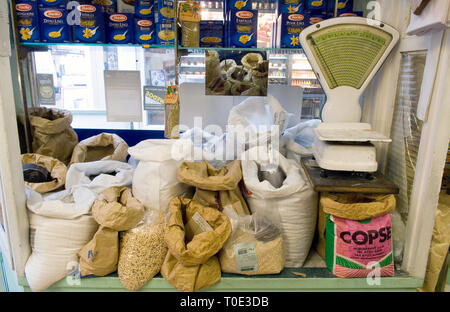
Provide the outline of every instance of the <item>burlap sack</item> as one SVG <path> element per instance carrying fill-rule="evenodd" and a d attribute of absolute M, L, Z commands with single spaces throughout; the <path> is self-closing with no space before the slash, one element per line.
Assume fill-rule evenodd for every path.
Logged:
<path fill-rule="evenodd" d="M 21 156 L 22 160 L 22 164 L 35 164 L 44 167 L 50 174 L 53 180 L 48 182 L 39 183 L 35 183 L 25 182 L 26 185 L 35 191 L 41 193 L 46 193 L 52 191 L 58 190 L 64 186 L 66 177 L 67 169 L 66 165 L 57 159 L 52 157 L 36 154 L 31 153 L 27 154 L 24 154 Z"/>
<path fill-rule="evenodd" d="M 177 176 L 180 181 L 186 184 L 196 187 L 196 191 L 194 195 L 193 199 L 204 205 L 211 207 L 215 207 L 221 211 L 225 207 L 230 206 L 240 215 L 249 215 L 250 212 L 239 187 L 239 183 L 242 179 L 242 173 L 240 160 L 235 160 L 224 167 L 219 169 L 215 168 L 206 161 L 198 162 L 183 162 L 179 168 Z"/>
<path fill-rule="evenodd" d="M 180 291 L 191 292 L 210 286 L 220 281 L 221 275 L 221 268 L 216 255 L 222 247 L 229 237 L 232 231 L 231 224 L 227 216 L 212 207 L 207 207 L 193 200 L 180 197 L 176 197 L 170 202 L 166 227 L 165 239 L 169 249 L 168 253 L 161 269 L 162 276 L 172 285 Z M 190 222 L 195 222 L 201 229 L 196 234 L 194 230 L 192 239 L 185 242 L 185 226 Z M 197 221 L 200 215 L 207 224 Z M 205 231 L 205 226 L 211 228 Z"/>
<path fill-rule="evenodd" d="M 391 212 L 395 209 L 396 203 L 394 194 L 375 194 L 353 193 L 322 193 L 320 198 L 318 219 L 316 249 L 319 254 L 323 258 L 325 258 L 325 245 L 326 213 L 342 218 L 359 221 L 377 217 Z"/>
<path fill-rule="evenodd" d="M 449 250 L 450 244 L 450 196 L 445 194 L 445 192 L 441 192 L 440 199 L 436 211 L 432 239 L 429 252 L 426 272 L 423 285 L 418 291 L 432 292 L 435 291 L 438 284 L 439 276 Z M 443 283 L 445 283 L 444 279 Z"/>
<path fill-rule="evenodd" d="M 96 222 L 101 225 L 92 240 L 83 247 L 78 254 L 80 258 L 80 271 L 82 276 L 91 275 L 104 276 L 116 271 L 119 254 L 119 231 L 125 231 L 134 228 L 142 219 L 144 215 L 144 208 L 142 204 L 132 196 L 131 189 L 127 187 L 110 187 L 104 191 L 94 203 L 92 207 L 92 214 Z"/>
<path fill-rule="evenodd" d="M 102 160 L 111 160 L 126 161 L 128 154 L 128 145 L 120 136 L 110 133 L 103 133 L 93 136 L 81 141 L 76 145 L 73 151 L 70 163 L 87 162 Z"/>
<path fill-rule="evenodd" d="M 78 143 L 78 139 L 77 135 L 71 126 L 72 116 L 70 112 L 66 110 L 53 108 L 37 107 L 29 109 L 29 118 L 32 130 L 32 148 L 34 153 L 54 157 L 67 164 L 71 157 L 74 146 Z"/>

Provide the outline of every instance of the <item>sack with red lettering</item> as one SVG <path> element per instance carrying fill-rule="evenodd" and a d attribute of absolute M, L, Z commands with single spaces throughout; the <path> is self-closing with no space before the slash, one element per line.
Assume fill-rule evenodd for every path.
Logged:
<path fill-rule="evenodd" d="M 394 265 L 392 249 L 392 241 L 391 237 L 392 233 L 391 217 L 390 213 L 369 219 L 357 221 L 339 217 L 326 213 L 326 236 L 325 259 L 327 266 L 332 273 L 338 277 L 349 278 L 363 277 L 372 276 L 370 277 L 394 276 Z"/>

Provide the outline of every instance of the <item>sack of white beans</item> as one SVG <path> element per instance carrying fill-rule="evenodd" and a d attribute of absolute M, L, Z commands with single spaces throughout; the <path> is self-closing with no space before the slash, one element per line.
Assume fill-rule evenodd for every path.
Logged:
<path fill-rule="evenodd" d="M 314 235 L 317 215 L 317 194 L 310 185 L 302 169 L 292 160 L 288 160 L 277 151 L 268 149 L 262 146 L 250 149 L 244 155 L 242 161 L 243 178 L 245 183 L 244 194 L 251 212 L 266 216 L 276 224 L 280 224 L 285 248 L 285 267 L 297 268 L 303 266 L 309 252 Z"/>

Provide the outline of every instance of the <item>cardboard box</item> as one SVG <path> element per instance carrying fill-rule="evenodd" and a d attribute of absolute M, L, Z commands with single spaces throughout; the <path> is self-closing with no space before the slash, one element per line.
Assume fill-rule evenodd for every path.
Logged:
<path fill-rule="evenodd" d="M 112 14 L 107 14 L 107 18 L 106 25 L 107 43 L 118 44 L 134 44 L 134 15 L 130 13 L 114 13 Z"/>
<path fill-rule="evenodd" d="M 135 42 L 139 44 L 155 44 L 156 42 L 156 31 L 154 22 L 150 19 L 142 18 L 135 18 Z"/>
<path fill-rule="evenodd" d="M 43 7 L 50 8 L 48 7 L 55 8 L 62 8 L 67 9 L 67 4 L 68 0 L 38 0 L 38 7 Z"/>
<path fill-rule="evenodd" d="M 73 25 L 72 28 L 73 42 L 89 43 L 105 43 L 105 30 L 104 15 L 102 7 L 100 5 L 84 4 L 80 4 L 76 9 L 80 15 L 80 25 Z"/>
<path fill-rule="evenodd" d="M 301 48 L 299 36 L 303 29 L 309 26 L 309 16 L 305 13 L 301 14 L 280 14 L 277 21 L 276 43 L 276 47 L 283 48 Z"/>
<path fill-rule="evenodd" d="M 224 47 L 224 25 L 223 21 L 216 21 L 210 20 L 212 21 L 200 21 L 200 47 Z"/>
<path fill-rule="evenodd" d="M 150 20 L 154 21 L 154 0 L 135 0 L 135 15 L 140 18 L 150 19 Z"/>
<path fill-rule="evenodd" d="M 277 13 L 278 15 L 282 13 L 289 13 L 291 14 L 296 13 L 300 13 L 304 12 L 305 8 L 305 0 L 279 0 L 278 2 Z"/>
<path fill-rule="evenodd" d="M 313 11 L 327 11 L 328 5 L 328 1 L 326 0 L 306 0 L 306 9 Z M 329 0 L 332 1 L 334 2 L 334 0 Z"/>
<path fill-rule="evenodd" d="M 175 12 L 175 5 L 173 0 L 158 0 L 157 3 L 157 12 L 155 15 L 155 22 L 158 23 L 172 23 L 174 22 Z"/>
<path fill-rule="evenodd" d="M 175 43 L 175 35 L 176 35 L 174 22 L 165 22 L 161 23 L 157 23 L 156 26 L 156 34 L 157 32 L 156 43 L 159 45 L 174 45 Z"/>
<path fill-rule="evenodd" d="M 231 10 L 229 13 L 229 20 L 228 18 L 229 26 L 228 32 L 229 36 L 229 47 L 244 48 L 256 48 L 257 46 L 258 15 L 258 11 L 256 10 L 239 11 Z"/>
<path fill-rule="evenodd" d="M 40 42 L 40 36 L 39 23 L 37 1 L 35 0 L 16 0 L 15 11 L 16 9 L 17 21 L 16 21 L 19 40 L 22 42 Z"/>
<path fill-rule="evenodd" d="M 71 42 L 71 38 L 70 27 L 67 22 L 67 17 L 68 11 L 64 8 L 57 8 L 39 7 L 39 20 L 40 36 L 41 42 L 48 43 L 46 42 L 61 43 Z"/>

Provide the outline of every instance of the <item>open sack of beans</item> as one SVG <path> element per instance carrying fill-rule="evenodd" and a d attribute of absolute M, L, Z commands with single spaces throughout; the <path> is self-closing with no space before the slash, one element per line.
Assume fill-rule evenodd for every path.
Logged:
<path fill-rule="evenodd" d="M 100 276 L 104 276 L 116 271 L 119 255 L 119 231 L 126 231 L 132 229 L 142 220 L 144 213 L 144 208 L 142 204 L 132 196 L 131 189 L 127 187 L 111 187 L 102 192 L 99 197 L 94 203 L 92 207 L 92 215 L 97 223 L 99 224 L 99 228 L 92 239 L 82 248 L 78 254 L 80 258 L 80 268 L 81 276 L 91 275 Z"/>
<path fill-rule="evenodd" d="M 396 203 L 394 194 L 335 193 L 322 193 L 319 206 L 318 239 L 317 251 L 324 259 L 330 271 L 338 277 L 366 277 L 373 271 L 378 269 L 378 276 L 394 276 L 394 264 L 392 248 L 392 228 L 391 213 L 395 208 Z"/>
<path fill-rule="evenodd" d="M 101 133 L 81 141 L 74 147 L 70 163 L 88 162 L 100 160 L 109 160 L 126 161 L 128 154 L 128 145 L 122 138 L 115 134 L 111 133 Z"/>
<path fill-rule="evenodd" d="M 264 146 L 260 146 L 251 149 L 244 153 L 242 163 L 245 188 L 244 194 L 251 212 L 263 215 L 280 226 L 282 233 L 286 259 L 285 266 L 289 268 L 295 268 L 302 267 L 309 253 L 314 236 L 317 216 L 317 194 L 309 183 L 303 170 L 293 160 L 289 160 L 284 157 L 276 150 L 268 149 Z"/>
<path fill-rule="evenodd" d="M 230 206 L 240 215 L 250 215 L 249 210 L 240 190 L 239 183 L 242 179 L 242 175 L 241 164 L 239 160 L 235 160 L 222 168 L 215 168 L 206 161 L 196 162 L 186 162 L 182 163 L 178 170 L 178 179 L 185 184 L 196 187 L 196 190 L 193 199 L 202 204 L 211 207 L 216 207 L 220 212 L 225 207 Z"/>
<path fill-rule="evenodd" d="M 180 291 L 191 292 L 213 285 L 220 281 L 221 275 L 221 269 L 218 259 L 216 255 L 230 236 L 232 229 L 230 222 L 227 216 L 214 208 L 205 206 L 193 200 L 180 197 L 176 197 L 170 202 L 166 225 L 165 239 L 169 250 L 161 269 L 162 276 L 172 285 Z"/>
<path fill-rule="evenodd" d="M 53 157 L 30 153 L 21 155 L 25 182 L 25 185 L 37 192 L 44 193 L 60 189 L 64 186 L 67 172 L 67 168 L 64 163 Z"/>
<path fill-rule="evenodd" d="M 68 163 L 72 155 L 73 149 L 78 142 L 78 137 L 77 135 L 71 126 L 72 119 L 72 115 L 69 111 L 55 108 L 38 107 L 29 109 L 29 120 L 31 125 L 32 137 L 33 140 L 32 147 L 34 153 L 54 157 L 65 163 Z"/>
<path fill-rule="evenodd" d="M 229 218 L 232 225 L 232 233 L 219 254 L 219 258 L 222 272 L 233 273 L 247 275 L 278 274 L 283 270 L 285 261 L 283 241 L 280 227 L 270 220 L 263 216 L 257 213 L 247 216 L 238 216 L 231 208 L 225 208 L 224 212 Z"/>

